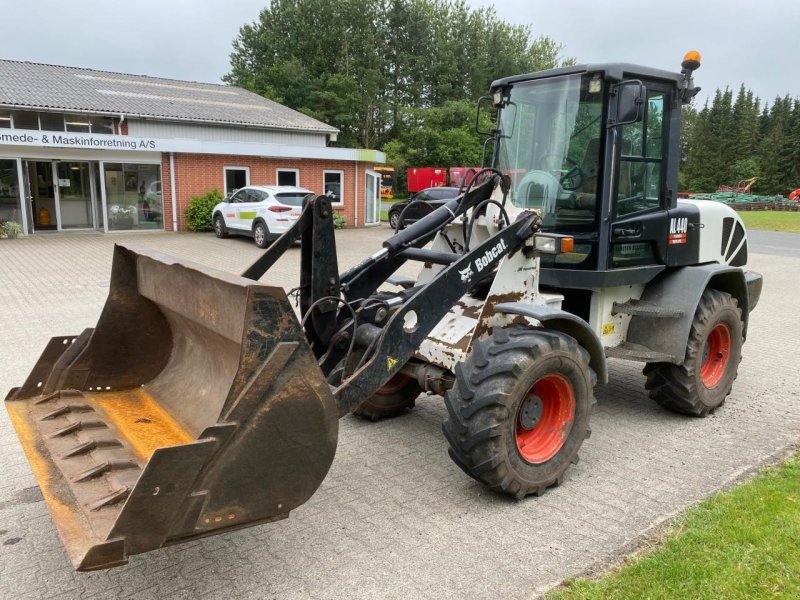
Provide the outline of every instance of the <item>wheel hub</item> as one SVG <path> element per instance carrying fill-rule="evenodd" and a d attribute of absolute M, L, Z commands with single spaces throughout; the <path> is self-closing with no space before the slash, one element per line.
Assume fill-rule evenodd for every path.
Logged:
<path fill-rule="evenodd" d="M 532 393 L 524 400 L 520 410 L 519 423 L 523 430 L 529 431 L 533 429 L 538 423 L 542 415 L 543 406 L 542 399 L 537 395 Z"/>
<path fill-rule="evenodd" d="M 515 421 L 515 439 L 518 451 L 523 460 L 532 464 L 542 464 L 553 458 L 563 447 L 572 429 L 575 417 L 576 405 L 575 392 L 570 382 L 560 373 L 551 373 L 536 381 L 520 404 Z"/>
<path fill-rule="evenodd" d="M 718 323 L 709 334 L 704 347 L 702 361 L 700 371 L 700 375 L 702 382 L 705 387 L 710 389 L 716 387 L 722 379 L 726 371 L 728 365 L 732 344 L 731 333 L 727 324 L 723 323 Z"/>

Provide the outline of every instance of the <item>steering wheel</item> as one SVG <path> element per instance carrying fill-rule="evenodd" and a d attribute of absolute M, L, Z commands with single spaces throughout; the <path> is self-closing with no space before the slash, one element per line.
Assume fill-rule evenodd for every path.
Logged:
<path fill-rule="evenodd" d="M 552 173 L 541 170 L 532 170 L 523 177 L 518 184 L 516 190 L 516 198 L 523 199 L 524 208 L 539 208 L 545 213 L 550 213 L 555 212 L 556 204 L 561 187 L 558 180 Z M 537 199 L 542 201 L 536 206 L 529 206 L 529 192 L 532 185 L 536 184 L 543 192 Z"/>
<path fill-rule="evenodd" d="M 571 191 L 575 191 L 583 184 L 584 178 L 584 174 L 581 167 L 578 162 L 571 158 L 554 153 L 546 153 L 539 158 L 543 161 L 549 158 L 556 158 L 561 164 L 566 163 L 571 166 L 566 173 L 560 175 L 558 180 L 560 185 L 564 190 Z M 552 170 L 560 172 L 560 168 L 555 168 Z"/>

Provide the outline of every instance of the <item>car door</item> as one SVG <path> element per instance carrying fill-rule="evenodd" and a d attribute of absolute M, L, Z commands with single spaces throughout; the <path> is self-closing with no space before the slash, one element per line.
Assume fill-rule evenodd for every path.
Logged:
<path fill-rule="evenodd" d="M 238 213 L 240 205 L 246 201 L 247 197 L 247 189 L 240 189 L 233 194 L 228 200 L 223 207 L 225 222 L 227 228 L 239 230 L 242 229 Z"/>
<path fill-rule="evenodd" d="M 427 190 L 422 190 L 410 199 L 409 205 L 404 214 L 404 220 L 406 223 L 419 220 L 430 212 L 430 208 L 428 202 L 432 198 Z"/>
<path fill-rule="evenodd" d="M 253 222 L 257 215 L 259 203 L 262 199 L 261 194 L 258 190 L 244 188 L 245 195 L 242 202 L 237 203 L 237 217 L 238 227 L 242 230 L 251 231 Z"/>

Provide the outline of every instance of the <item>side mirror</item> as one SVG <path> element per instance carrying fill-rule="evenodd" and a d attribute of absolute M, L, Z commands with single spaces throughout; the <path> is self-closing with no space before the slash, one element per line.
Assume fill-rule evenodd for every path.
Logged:
<path fill-rule="evenodd" d="M 492 97 L 484 96 L 478 99 L 476 113 L 475 130 L 479 135 L 488 136 L 494 136 L 496 132 L 492 129 L 484 131 L 481 127 L 481 115 L 483 112 L 483 107 L 488 104 L 487 110 L 491 111 L 493 107 L 492 102 Z"/>
<path fill-rule="evenodd" d="M 643 117 L 643 108 L 647 96 L 647 92 L 646 88 L 640 80 L 630 80 L 622 82 L 616 86 L 613 91 L 617 96 L 617 105 L 616 118 L 609 123 L 609 127 L 614 127 L 627 124 L 635 123 L 641 121 Z"/>

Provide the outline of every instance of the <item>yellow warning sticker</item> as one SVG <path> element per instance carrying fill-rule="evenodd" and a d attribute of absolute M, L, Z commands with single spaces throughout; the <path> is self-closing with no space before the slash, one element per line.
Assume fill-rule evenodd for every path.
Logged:
<path fill-rule="evenodd" d="M 611 322 L 603 324 L 602 329 L 602 335 L 611 335 L 615 333 L 615 324 L 614 322 Z"/>
<path fill-rule="evenodd" d="M 397 359 L 391 357 L 387 357 L 387 370 L 390 371 L 394 368 L 398 361 Z"/>

